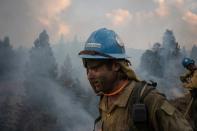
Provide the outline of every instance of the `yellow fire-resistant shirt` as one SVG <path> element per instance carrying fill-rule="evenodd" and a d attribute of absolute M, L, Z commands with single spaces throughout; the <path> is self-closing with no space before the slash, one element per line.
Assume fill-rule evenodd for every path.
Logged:
<path fill-rule="evenodd" d="M 146 105 L 148 110 L 148 114 L 149 120 L 148 120 L 150 128 L 147 128 L 147 130 L 156 131 L 192 131 L 192 129 L 187 120 L 183 118 L 182 114 L 179 112 L 171 105 L 167 102 L 164 96 L 159 93 L 155 90 L 153 90 L 144 98 L 144 102 Z M 121 93 L 111 106 L 112 107 L 107 107 L 107 96 L 103 96 L 103 97 L 100 102 L 99 106 L 101 115 L 101 120 L 97 123 L 99 123 L 101 129 L 97 129 L 97 130 L 102 131 L 138 131 L 133 123 L 131 111 L 133 109 L 130 109 L 129 103 L 133 95 L 132 92 L 134 87 L 136 83 L 135 81 L 132 81 Z"/>
<path fill-rule="evenodd" d="M 188 81 L 184 83 L 183 82 L 183 87 L 188 89 L 192 89 L 197 88 L 197 71 L 196 69 L 193 73 L 193 75 L 191 71 L 190 73 L 191 75 Z M 189 75 L 188 74 L 188 76 L 189 76 Z"/>

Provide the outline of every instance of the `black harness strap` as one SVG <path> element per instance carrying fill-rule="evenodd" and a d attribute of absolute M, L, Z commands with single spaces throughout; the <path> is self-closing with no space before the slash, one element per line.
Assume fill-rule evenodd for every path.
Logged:
<path fill-rule="evenodd" d="M 134 125 L 137 129 L 139 131 L 146 131 L 151 130 L 148 123 L 148 112 L 146 104 L 143 103 L 144 99 L 151 91 L 155 89 L 153 86 L 145 81 L 141 81 L 143 82 L 136 83 L 136 84 L 131 95 L 129 104 L 130 104 L 129 110 L 130 110 L 132 118 Z M 130 129 L 130 130 L 134 130 L 131 126 Z"/>

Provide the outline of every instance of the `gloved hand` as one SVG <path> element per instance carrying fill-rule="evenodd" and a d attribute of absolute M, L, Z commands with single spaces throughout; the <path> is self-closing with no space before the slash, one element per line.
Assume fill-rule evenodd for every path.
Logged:
<path fill-rule="evenodd" d="M 188 86 L 190 85 L 187 83 L 183 83 L 182 85 L 184 88 L 192 90 L 192 88 Z"/>

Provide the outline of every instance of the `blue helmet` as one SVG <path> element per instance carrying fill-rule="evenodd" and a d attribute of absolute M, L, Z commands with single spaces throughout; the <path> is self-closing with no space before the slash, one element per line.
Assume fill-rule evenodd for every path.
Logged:
<path fill-rule="evenodd" d="M 184 68 L 186 68 L 191 64 L 195 64 L 195 61 L 192 59 L 188 58 L 184 58 L 182 61 L 182 66 L 183 64 Z"/>
<path fill-rule="evenodd" d="M 81 58 L 98 59 L 124 59 L 128 58 L 125 53 L 124 43 L 121 41 L 119 37 L 114 31 L 106 29 L 107 28 L 101 28 L 101 29 L 94 31 L 90 36 L 87 41 L 86 41 L 84 50 L 79 53 L 79 55 Z"/>

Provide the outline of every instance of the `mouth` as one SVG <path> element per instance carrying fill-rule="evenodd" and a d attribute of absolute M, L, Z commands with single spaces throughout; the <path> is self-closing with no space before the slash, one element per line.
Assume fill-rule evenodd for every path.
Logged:
<path fill-rule="evenodd" d="M 101 81 L 100 83 L 99 80 L 94 80 L 90 82 L 92 86 L 96 91 L 100 91 L 102 87 Z"/>
<path fill-rule="evenodd" d="M 98 90 L 102 87 L 101 86 L 100 82 L 97 81 L 92 84 L 95 86 L 96 90 Z"/>

